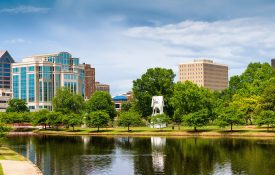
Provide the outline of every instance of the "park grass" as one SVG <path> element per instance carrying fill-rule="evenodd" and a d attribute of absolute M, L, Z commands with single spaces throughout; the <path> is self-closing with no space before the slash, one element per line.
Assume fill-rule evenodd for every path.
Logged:
<path fill-rule="evenodd" d="M 131 127 L 129 133 L 126 128 L 121 127 L 113 128 L 101 128 L 99 133 L 96 128 L 87 128 L 75 127 L 75 131 L 73 133 L 72 129 L 65 128 L 61 128 L 58 130 L 46 129 L 48 130 L 39 130 L 33 131 L 38 134 L 57 135 L 91 135 L 96 136 L 100 135 L 105 136 L 124 136 L 122 135 L 129 136 L 222 136 L 253 137 L 275 137 L 275 130 L 268 130 L 264 127 L 250 126 L 234 126 L 233 131 L 230 131 L 229 127 L 221 129 L 217 126 L 208 126 L 198 129 L 196 133 L 192 127 L 180 127 L 180 130 L 176 125 L 175 128 L 169 127 L 161 129 L 152 128 L 146 127 Z"/>
<path fill-rule="evenodd" d="M 6 147 L 1 146 L 0 149 L 0 160 L 10 160 L 25 161 L 26 159 L 26 158 L 20 155 L 16 152 Z"/>
<path fill-rule="evenodd" d="M 0 164 L 0 175 L 4 175 L 3 170 L 1 163 Z"/>

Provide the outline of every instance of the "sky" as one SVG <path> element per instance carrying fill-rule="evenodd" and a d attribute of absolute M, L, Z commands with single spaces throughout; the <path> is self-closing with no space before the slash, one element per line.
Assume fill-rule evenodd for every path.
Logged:
<path fill-rule="evenodd" d="M 241 74 L 250 62 L 270 62 L 270 59 L 275 57 L 275 0 L 269 0 L 149 0 L 29 0 L 0 0 L 0 50 L 8 50 L 17 63 L 25 57 L 37 54 L 52 53 L 63 51 L 67 51 L 75 57 L 79 57 L 81 62 L 90 64 L 96 68 L 96 80 L 111 85 L 111 95 L 118 95 L 131 90 L 132 81 L 140 77 L 148 68 L 161 67 L 172 69 L 178 75 L 178 64 L 200 58 L 212 59 L 218 63 L 227 64 L 229 68 L 229 76 Z M 177 76 L 174 81 L 179 81 Z"/>

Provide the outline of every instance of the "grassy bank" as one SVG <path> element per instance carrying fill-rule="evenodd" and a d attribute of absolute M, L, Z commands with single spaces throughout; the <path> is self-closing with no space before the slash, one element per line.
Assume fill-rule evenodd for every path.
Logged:
<path fill-rule="evenodd" d="M 233 131 L 230 131 L 229 128 L 220 129 L 219 127 L 215 126 L 208 126 L 197 130 L 199 131 L 195 132 L 194 133 L 193 128 L 187 127 L 181 127 L 180 130 L 177 126 L 173 129 L 170 127 L 164 128 L 160 130 L 160 129 L 144 127 L 132 127 L 130 132 L 127 131 L 127 128 L 101 128 L 100 132 L 97 132 L 97 129 L 93 128 L 84 128 L 76 127 L 74 132 L 70 129 L 62 128 L 58 130 L 50 130 L 52 129 L 44 130 L 35 130 L 34 132 L 39 134 L 60 135 L 111 135 L 140 136 L 219 136 L 223 136 L 256 137 L 275 137 L 275 130 L 268 130 L 265 128 L 260 128 L 256 126 L 236 126 Z"/>
<path fill-rule="evenodd" d="M 26 158 L 20 155 L 16 152 L 6 147 L 0 147 L 0 160 L 15 160 L 22 161 L 26 160 Z"/>

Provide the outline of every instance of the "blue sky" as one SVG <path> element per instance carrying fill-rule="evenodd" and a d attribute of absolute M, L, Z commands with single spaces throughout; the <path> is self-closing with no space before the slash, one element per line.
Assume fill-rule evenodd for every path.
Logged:
<path fill-rule="evenodd" d="M 132 80 L 137 78 L 149 68 L 159 66 L 173 69 L 177 73 L 177 64 L 199 58 L 212 58 L 215 62 L 228 64 L 230 69 L 230 75 L 240 74 L 250 61 L 270 62 L 270 58 L 275 57 L 275 1 L 270 0 L 161 0 L 44 0 L 0 0 L 0 19 L 1 23 L 0 36 L 0 50 L 8 50 L 17 62 L 25 57 L 36 54 L 64 51 L 68 51 L 76 57 L 80 57 L 83 62 L 92 64 L 96 69 L 96 79 L 101 82 L 110 84 L 112 96 L 131 90 Z"/>

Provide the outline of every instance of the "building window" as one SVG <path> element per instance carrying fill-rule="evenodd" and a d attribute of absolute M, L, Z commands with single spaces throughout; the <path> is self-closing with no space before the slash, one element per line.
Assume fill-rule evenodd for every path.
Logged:
<path fill-rule="evenodd" d="M 13 75 L 13 97 L 18 99 L 19 97 L 19 75 Z"/>
<path fill-rule="evenodd" d="M 28 66 L 28 71 L 30 72 L 34 71 L 34 66 L 30 66 L 29 68 Z"/>
<path fill-rule="evenodd" d="M 28 88 L 29 90 L 28 94 L 29 92 L 28 101 L 30 102 L 34 102 L 35 100 L 35 83 L 34 74 L 29 74 L 28 77 Z"/>
<path fill-rule="evenodd" d="M 26 100 L 26 89 L 27 91 L 26 83 L 27 85 L 26 80 L 26 67 L 21 67 L 20 80 L 21 88 L 20 86 L 21 91 L 20 95 L 21 93 L 21 98 L 22 100 Z"/>

